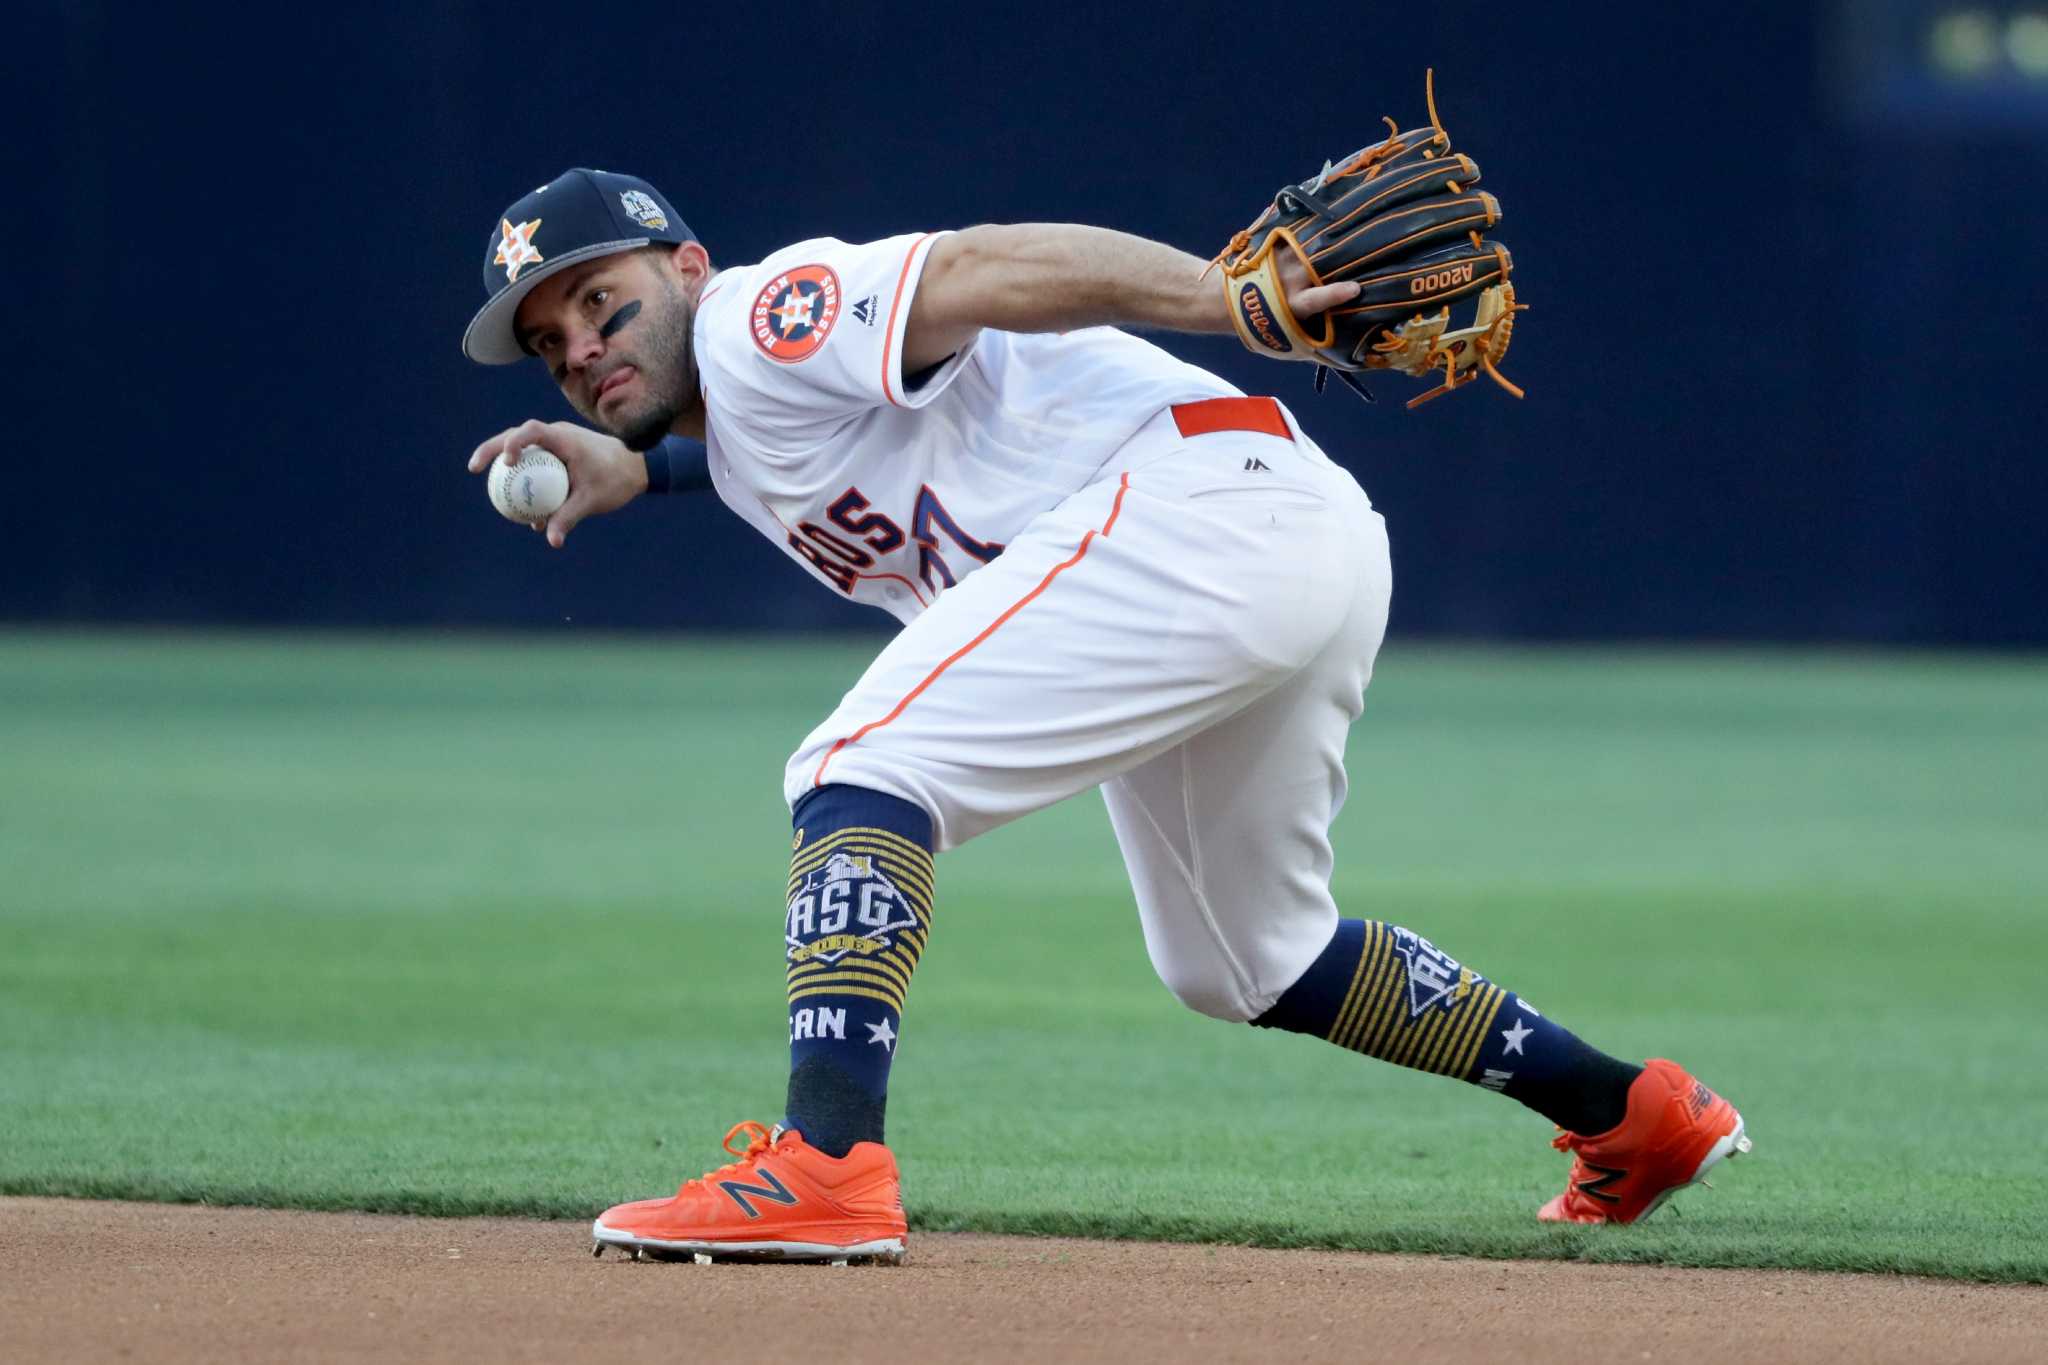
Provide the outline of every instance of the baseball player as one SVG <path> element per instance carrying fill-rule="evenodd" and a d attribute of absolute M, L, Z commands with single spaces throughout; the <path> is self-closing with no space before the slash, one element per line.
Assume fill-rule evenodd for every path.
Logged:
<path fill-rule="evenodd" d="M 587 425 L 530 420 L 483 441 L 468 462 L 479 473 L 501 452 L 540 444 L 568 464 L 572 493 L 543 529 L 556 548 L 583 521 L 650 493 L 706 484 L 830 592 L 890 612 L 903 628 L 787 762 L 793 852 L 783 919 L 791 1070 L 780 1124 L 739 1123 L 724 1140 L 732 1161 L 662 1197 L 613 1207 L 594 1223 L 594 1244 L 665 1256 L 899 1260 L 907 1239 L 897 1165 L 883 1138 L 886 1092 L 911 980 L 938 913 L 933 855 L 1067 797 L 1100 788 L 1128 869 L 1150 959 L 1170 991 L 1204 1015 L 1300 1034 L 1507 1095 L 1555 1122 L 1578 1159 L 1542 1219 L 1629 1223 L 1748 1143 L 1737 1111 L 1669 1060 L 1637 1065 L 1612 1058 L 1405 926 L 1345 914 L 1331 897 L 1329 828 L 1345 796 L 1344 746 L 1384 635 L 1391 588 L 1387 532 L 1365 494 L 1275 398 L 1251 396 L 1126 330 L 1240 333 L 1253 350 L 1340 367 L 1440 370 L 1448 387 L 1491 365 L 1511 297 L 1463 333 L 1416 311 L 1471 261 L 1508 261 L 1473 229 L 1404 270 L 1402 308 L 1422 329 L 1369 329 L 1378 350 L 1334 346 L 1380 281 L 1318 256 L 1310 224 L 1274 231 L 1289 212 L 1341 214 L 1335 190 L 1382 193 L 1400 168 L 1434 162 L 1435 194 L 1466 195 L 1477 172 L 1435 129 L 1388 139 L 1276 200 L 1259 260 L 1243 233 L 1220 270 L 1167 246 L 1092 226 L 1036 224 L 911 233 L 868 243 L 803 240 L 750 265 L 718 266 L 655 187 L 631 176 L 571 169 L 508 207 L 490 230 L 483 271 L 489 298 L 462 339 L 466 355 L 488 365 L 538 358 Z"/>

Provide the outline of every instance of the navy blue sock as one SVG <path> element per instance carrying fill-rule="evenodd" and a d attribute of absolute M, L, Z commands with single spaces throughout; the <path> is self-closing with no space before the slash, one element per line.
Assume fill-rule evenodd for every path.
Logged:
<path fill-rule="evenodd" d="M 811 1144 L 836 1158 L 861 1141 L 883 1142 L 887 1087 L 909 981 L 929 934 L 933 878 L 931 819 L 921 808 L 893 796 L 836 783 L 812 790 L 793 807 L 794 838 L 786 922 L 786 945 L 791 1061 L 785 1121 Z"/>
<path fill-rule="evenodd" d="M 1590 1135 L 1613 1129 L 1625 1115 L 1628 1088 L 1642 1068 L 1598 1052 L 1516 995 L 1486 980 L 1409 930 L 1379 922 L 1344 919 L 1321 955 L 1254 1025 L 1316 1035 L 1350 1049 L 1407 1067 L 1455 1077 L 1513 1097 L 1571 1132 Z"/>

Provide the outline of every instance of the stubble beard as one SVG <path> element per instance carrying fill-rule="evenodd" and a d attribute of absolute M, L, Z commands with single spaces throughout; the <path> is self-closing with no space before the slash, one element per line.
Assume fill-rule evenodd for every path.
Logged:
<path fill-rule="evenodd" d="M 674 285 L 662 280 L 663 298 L 659 306 L 642 311 L 641 335 L 631 361 L 638 369 L 646 395 L 641 409 L 617 414 L 619 425 L 603 422 L 593 414 L 587 414 L 634 452 L 652 450 L 668 434 L 674 423 L 698 401 L 693 345 L 694 306 Z"/>

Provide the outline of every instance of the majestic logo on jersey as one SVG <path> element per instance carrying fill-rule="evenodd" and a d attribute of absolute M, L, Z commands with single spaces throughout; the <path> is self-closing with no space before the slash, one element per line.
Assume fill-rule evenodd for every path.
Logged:
<path fill-rule="evenodd" d="M 542 220 L 537 219 L 514 226 L 507 220 L 501 219 L 501 236 L 493 263 L 505 266 L 508 283 L 516 281 L 520 272 L 526 265 L 540 263 L 544 258 L 533 244 L 532 237 Z"/>
<path fill-rule="evenodd" d="M 865 326 L 872 327 L 875 323 L 879 314 L 877 295 L 869 295 L 853 304 L 849 310 L 856 320 Z"/>
<path fill-rule="evenodd" d="M 752 337 L 761 350 L 772 359 L 784 363 L 796 363 L 816 352 L 826 339 L 840 312 L 840 285 L 834 270 L 823 264 L 803 265 L 776 275 L 758 294 L 751 312 Z"/>
<path fill-rule="evenodd" d="M 872 954 L 888 947 L 894 933 L 919 926 L 916 918 L 898 887 L 878 869 L 872 856 L 834 852 L 823 865 L 803 878 L 789 902 L 786 934 L 787 960 L 792 963 L 809 962 L 838 963 L 850 953 Z"/>
<path fill-rule="evenodd" d="M 621 193 L 620 198 L 624 209 L 628 216 L 646 228 L 658 230 L 668 227 L 668 220 L 659 205 L 647 194 L 638 190 L 629 190 Z"/>

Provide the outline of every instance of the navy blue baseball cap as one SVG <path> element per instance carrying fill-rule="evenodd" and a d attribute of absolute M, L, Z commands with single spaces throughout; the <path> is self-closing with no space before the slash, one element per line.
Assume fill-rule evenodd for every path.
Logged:
<path fill-rule="evenodd" d="M 463 337 L 463 352 L 472 360 L 486 364 L 509 364 L 529 355 L 516 338 L 513 321 L 519 303 L 536 285 L 550 276 L 577 263 L 659 242 L 678 243 L 697 240 L 663 196 L 643 179 L 597 170 L 569 169 L 505 209 L 484 250 L 483 279 L 488 301 L 471 321 Z"/>

